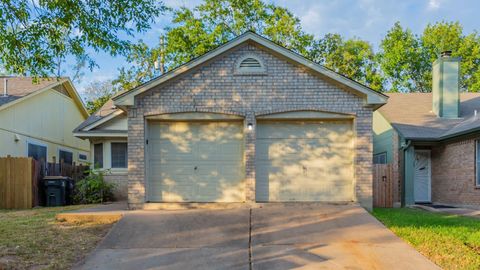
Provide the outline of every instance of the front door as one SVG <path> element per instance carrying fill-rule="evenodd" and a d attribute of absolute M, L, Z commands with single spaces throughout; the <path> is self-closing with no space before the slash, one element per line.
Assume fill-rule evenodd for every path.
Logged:
<path fill-rule="evenodd" d="M 415 202 L 431 202 L 431 169 L 430 154 L 430 150 L 415 150 L 414 177 L 414 196 Z"/>

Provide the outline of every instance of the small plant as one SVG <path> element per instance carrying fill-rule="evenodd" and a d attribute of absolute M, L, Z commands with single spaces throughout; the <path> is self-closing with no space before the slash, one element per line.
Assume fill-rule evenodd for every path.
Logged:
<path fill-rule="evenodd" d="M 83 179 L 77 182 L 75 188 L 74 202 L 77 204 L 87 204 L 100 203 L 113 200 L 113 190 L 115 185 L 111 183 L 107 183 L 104 179 L 104 171 L 98 170 L 89 170 L 87 176 Z"/>

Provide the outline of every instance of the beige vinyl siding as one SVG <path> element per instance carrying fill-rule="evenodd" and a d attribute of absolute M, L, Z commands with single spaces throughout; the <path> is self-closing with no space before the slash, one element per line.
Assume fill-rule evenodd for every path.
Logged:
<path fill-rule="evenodd" d="M 26 99 L 0 111 L 0 152 L 0 156 L 12 155 L 13 156 L 27 156 L 27 143 L 30 142 L 47 146 L 48 161 L 52 161 L 53 157 L 58 157 L 58 153 L 59 149 L 67 150 L 73 152 L 73 161 L 78 162 L 78 153 L 87 154 L 89 159 L 89 140 L 82 140 L 73 136 L 72 130 L 86 119 L 82 114 L 73 100 L 53 89 L 46 91 L 31 98 Z M 15 134 L 19 139 L 15 142 Z"/>
<path fill-rule="evenodd" d="M 148 200 L 163 202 L 240 202 L 245 200 L 243 154 L 243 130 L 241 122 L 151 122 L 148 128 L 148 183 L 147 187 Z"/>
<path fill-rule="evenodd" d="M 258 123 L 256 154 L 256 201 L 350 201 L 354 199 L 353 190 L 354 171 L 353 166 L 353 132 L 351 119 L 342 121 L 271 121 Z"/>

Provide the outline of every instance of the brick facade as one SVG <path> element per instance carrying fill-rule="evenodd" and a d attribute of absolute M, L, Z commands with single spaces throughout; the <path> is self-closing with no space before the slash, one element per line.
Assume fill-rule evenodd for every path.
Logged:
<path fill-rule="evenodd" d="M 475 183 L 475 139 L 466 140 L 455 142 L 432 148 L 431 156 L 432 162 L 432 202 L 459 205 L 480 205 L 480 189 L 476 188 Z"/>
<path fill-rule="evenodd" d="M 135 105 L 128 110 L 128 141 L 129 173 L 128 201 L 131 208 L 140 208 L 145 201 L 145 151 L 144 146 L 146 121 L 144 116 L 181 112 L 208 112 L 240 115 L 245 118 L 244 124 L 251 123 L 256 126 L 255 117 L 262 114 L 300 110 L 313 110 L 351 114 L 355 116 L 356 145 L 355 150 L 355 192 L 357 201 L 370 210 L 372 206 L 372 108 L 365 106 L 365 99 L 349 92 L 313 74 L 306 69 L 286 61 L 252 44 L 244 44 L 188 72 L 179 77 L 135 97 Z M 245 132 L 246 202 L 255 202 L 255 132 Z M 266 68 L 266 73 L 262 75 L 243 75 L 235 74 L 235 65 L 240 57 L 248 53 L 256 55 L 261 58 Z"/>
<path fill-rule="evenodd" d="M 117 201 L 126 200 L 128 196 L 128 175 L 127 173 L 123 173 L 119 174 L 118 173 L 114 174 L 110 174 L 104 175 L 104 179 L 107 183 L 111 183 L 115 185 L 113 192 L 114 198 Z"/>

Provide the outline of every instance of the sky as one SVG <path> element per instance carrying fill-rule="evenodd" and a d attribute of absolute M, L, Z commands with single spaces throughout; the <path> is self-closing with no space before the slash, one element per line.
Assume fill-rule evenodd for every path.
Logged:
<path fill-rule="evenodd" d="M 415 34 L 420 34 L 427 24 L 442 21 L 458 21 L 464 26 L 464 33 L 468 34 L 475 30 L 480 30 L 480 1 L 476 0 L 263 0 L 290 9 L 300 20 L 304 31 L 320 38 L 327 33 L 338 33 L 347 38 L 358 37 L 371 43 L 376 51 L 381 40 L 397 20 L 404 27 L 409 27 Z M 128 64 L 123 57 L 113 57 L 104 53 L 91 53 L 92 58 L 97 62 L 99 67 L 93 70 L 85 69 L 81 80 L 75 83 L 77 90 L 82 94 L 86 86 L 93 81 L 102 81 L 116 78 L 119 68 Z M 171 16 L 163 15 L 155 22 L 150 30 L 134 37 L 136 39 L 142 39 L 148 44 L 156 44 L 165 26 L 168 26 Z M 165 5 L 175 8 L 183 6 L 192 8 L 199 4 L 201 0 L 164 0 Z M 75 73 L 71 68 L 72 63 L 66 62 L 65 75 L 71 76 Z"/>

